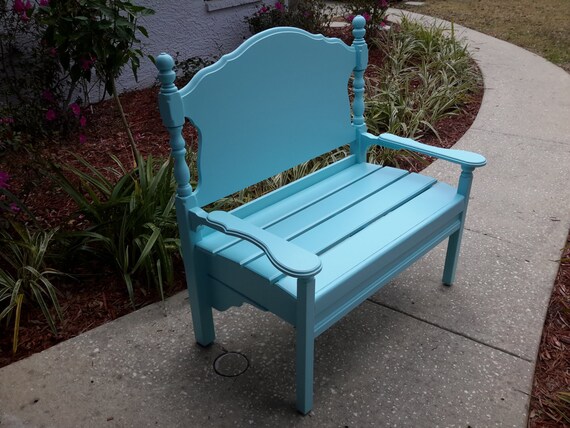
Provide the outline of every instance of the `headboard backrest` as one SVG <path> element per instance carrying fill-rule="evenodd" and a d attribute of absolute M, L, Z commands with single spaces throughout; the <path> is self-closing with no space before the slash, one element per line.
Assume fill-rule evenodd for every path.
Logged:
<path fill-rule="evenodd" d="M 167 127 L 170 116 L 183 114 L 199 131 L 198 185 L 192 194 L 200 207 L 340 146 L 351 143 L 357 134 L 352 123 L 348 89 L 348 81 L 357 61 L 355 48 L 348 46 L 340 40 L 312 34 L 296 28 L 283 27 L 268 30 L 251 37 L 232 53 L 225 55 L 214 64 L 202 70 L 183 88 L 173 98 L 175 90 L 166 88 L 162 74 L 161 63 L 157 62 L 163 87 L 161 91 L 161 113 Z M 180 125 L 180 117 L 173 121 Z"/>

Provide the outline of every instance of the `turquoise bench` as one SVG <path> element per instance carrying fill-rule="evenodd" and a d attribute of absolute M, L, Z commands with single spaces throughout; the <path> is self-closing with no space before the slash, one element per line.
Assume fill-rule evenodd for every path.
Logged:
<path fill-rule="evenodd" d="M 163 122 L 169 132 L 177 186 L 176 205 L 195 336 L 200 345 L 207 346 L 215 340 L 212 307 L 220 311 L 247 303 L 281 317 L 296 328 L 296 407 L 304 415 L 312 409 L 314 339 L 445 238 L 449 238 L 442 283 L 453 284 L 474 169 L 487 163 L 482 155 L 462 151 L 436 148 L 390 134 L 368 134 L 364 119 L 364 78 L 368 53 L 364 37 L 364 18 L 358 17 L 353 20 L 353 44 L 292 28 L 276 28 L 257 34 L 212 65 L 200 71 L 183 89 L 176 89 L 172 58 L 164 53 L 156 59 L 161 85 L 159 104 Z M 344 145 L 349 145 L 351 155 L 234 210 L 206 212 L 202 207 L 294 166 Z M 365 162 L 367 149 L 372 145 L 411 150 L 458 164 L 462 168 L 457 189 L 430 177 Z M 182 130 L 186 117 L 199 130 L 198 185 L 192 189 Z M 352 75 L 354 100 L 351 107 L 347 83 Z"/>

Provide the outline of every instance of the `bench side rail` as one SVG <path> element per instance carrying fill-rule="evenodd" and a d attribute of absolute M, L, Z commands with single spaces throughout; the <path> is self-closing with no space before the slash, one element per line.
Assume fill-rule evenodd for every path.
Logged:
<path fill-rule="evenodd" d="M 311 34 L 299 29 L 282 27 L 271 29 L 250 38 L 235 51 L 222 57 L 217 63 L 200 71 L 187 86 L 180 90 L 184 114 L 199 130 L 198 184 L 194 194 L 198 206 L 202 206 L 336 148 L 354 141 L 355 131 L 351 121 L 351 112 L 348 91 L 348 82 L 355 65 L 356 51 L 339 40 Z"/>

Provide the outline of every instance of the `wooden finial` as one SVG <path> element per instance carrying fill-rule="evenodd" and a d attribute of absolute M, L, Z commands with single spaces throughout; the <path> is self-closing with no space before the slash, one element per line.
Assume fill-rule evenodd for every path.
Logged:
<path fill-rule="evenodd" d="M 358 40 L 362 40 L 364 37 L 366 31 L 365 28 L 366 21 L 364 17 L 360 15 L 356 15 L 358 16 L 354 17 L 352 22 L 353 30 L 352 32 L 355 39 L 355 43 Z"/>
<path fill-rule="evenodd" d="M 174 66 L 174 62 L 173 58 L 169 55 L 165 53 L 161 53 L 156 59 L 155 65 L 159 71 L 158 78 L 161 83 L 161 93 L 168 93 L 175 92 L 177 89 L 174 83 L 176 76 L 175 72 L 173 70 Z"/>

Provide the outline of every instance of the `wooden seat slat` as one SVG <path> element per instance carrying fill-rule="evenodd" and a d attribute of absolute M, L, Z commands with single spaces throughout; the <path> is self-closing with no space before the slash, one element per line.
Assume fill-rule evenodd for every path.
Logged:
<path fill-rule="evenodd" d="M 327 193 L 328 197 L 320 199 L 298 211 L 291 209 L 296 206 L 294 201 L 284 207 L 284 211 L 293 213 L 289 215 L 281 213 L 275 213 L 279 221 L 271 223 L 267 230 L 287 240 L 292 240 L 297 236 L 356 205 L 406 176 L 407 172 L 391 168 L 379 168 L 374 172 L 342 189 Z M 254 255 L 246 249 L 251 247 L 243 241 L 220 252 L 220 256 L 237 261 L 241 264 L 245 264 L 262 253 L 256 250 Z"/>

